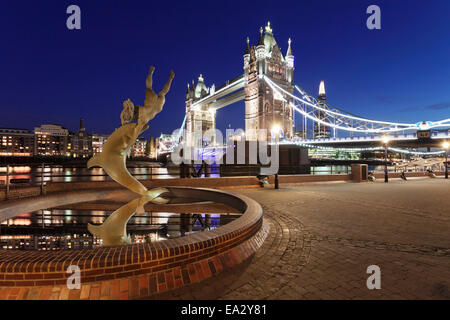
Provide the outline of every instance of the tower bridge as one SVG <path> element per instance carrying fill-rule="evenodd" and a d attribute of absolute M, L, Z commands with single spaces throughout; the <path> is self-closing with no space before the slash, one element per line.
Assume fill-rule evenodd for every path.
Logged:
<path fill-rule="evenodd" d="M 294 90 L 293 76 L 294 70 L 294 58 L 289 39 L 287 52 L 284 56 L 273 35 L 269 22 L 265 29 L 261 28 L 257 45 L 251 45 L 248 37 L 243 59 L 244 74 L 230 81 L 216 89 L 214 85 L 209 88 L 205 85 L 203 77 L 199 77 L 196 85 L 188 86 L 186 94 L 186 135 L 188 140 L 193 139 L 194 132 L 202 133 L 210 129 L 215 129 L 215 122 L 216 110 L 241 100 L 245 100 L 245 125 L 246 139 L 251 140 L 257 139 L 256 129 L 269 129 L 275 124 L 281 127 L 282 136 L 287 139 L 292 139 L 294 135 L 294 110 L 288 105 L 293 102 L 293 98 L 284 98 L 270 89 L 268 83 L 263 79 L 262 75 L 269 75 L 282 89 L 293 94 Z"/>
<path fill-rule="evenodd" d="M 276 41 L 269 21 L 265 28 L 260 28 L 258 42 L 252 46 L 248 37 L 243 57 L 243 74 L 227 82 L 218 88 L 206 86 L 203 76 L 200 75 L 196 84 L 188 85 L 186 93 L 186 112 L 182 127 L 186 130 L 186 142 L 194 145 L 195 133 L 201 136 L 208 130 L 215 130 L 217 110 L 239 101 L 245 100 L 245 140 L 262 139 L 256 133 L 258 129 L 266 129 L 268 141 L 272 139 L 271 130 L 276 126 L 280 134 L 281 143 L 292 144 L 340 146 L 341 145 L 378 145 L 385 135 L 389 135 L 389 139 L 403 146 L 415 147 L 422 146 L 437 146 L 440 140 L 449 138 L 450 118 L 439 121 L 422 121 L 415 123 L 405 123 L 374 120 L 354 115 L 332 106 L 327 102 L 324 81 L 319 84 L 319 93 L 317 98 L 309 94 L 294 83 L 294 55 L 291 46 L 291 39 L 287 40 L 288 46 L 284 55 Z M 222 143 L 213 135 L 209 141 L 203 141 L 203 146 L 218 147 Z M 302 123 L 302 131 L 295 131 L 295 116 L 297 112 Z M 436 133 L 431 129 L 447 129 Z"/>

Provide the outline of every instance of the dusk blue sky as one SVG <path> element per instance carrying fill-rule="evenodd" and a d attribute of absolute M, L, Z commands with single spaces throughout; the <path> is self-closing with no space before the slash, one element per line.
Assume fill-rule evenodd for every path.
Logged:
<path fill-rule="evenodd" d="M 119 125 L 123 99 L 130 98 L 137 106 L 143 103 L 146 77 L 150 64 L 155 66 L 154 89 L 159 91 L 168 78 L 169 70 L 173 69 L 176 75 L 163 111 L 152 121 L 145 136 L 169 133 L 181 125 L 185 111 L 184 97 L 187 83 L 202 73 L 208 86 L 215 82 L 216 87 L 242 73 L 245 40 L 248 35 L 252 43 L 257 43 L 259 28 L 270 20 L 278 45 L 286 53 L 288 37 L 292 38 L 292 47 L 295 57 L 295 83 L 316 96 L 320 80 L 325 80 L 328 102 L 351 113 L 378 120 L 409 122 L 450 118 L 450 0 L 414 1 L 355 1 L 261 1 L 98 1 L 62 0 L 42 1 L 2 0 L 0 4 L 0 127 L 32 128 L 44 123 L 58 123 L 75 132 L 81 116 L 89 133 L 110 133 Z M 244 101 L 218 111 L 217 125 L 221 130 L 230 124 L 234 128 L 244 128 Z M 66 7 L 71 4 L 80 5 L 82 15 L 82 30 L 72 32 L 66 28 Z M 381 7 L 381 30 L 367 30 L 366 25 L 366 7 L 375 3 Z"/>

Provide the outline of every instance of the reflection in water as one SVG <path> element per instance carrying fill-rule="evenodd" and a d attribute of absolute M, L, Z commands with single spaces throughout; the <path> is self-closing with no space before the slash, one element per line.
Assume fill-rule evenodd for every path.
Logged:
<path fill-rule="evenodd" d="M 88 181 L 99 181 L 112 180 L 106 174 L 102 168 L 96 168 L 88 169 L 82 166 L 46 165 L 44 169 L 44 182 L 65 182 Z M 166 179 L 179 177 L 179 173 L 175 175 L 168 172 L 167 168 L 160 167 L 158 163 L 143 163 L 128 168 L 131 174 L 136 176 L 137 179 Z M 9 166 L 9 179 L 11 183 L 20 182 L 25 182 L 36 183 L 41 181 L 42 168 L 41 165 L 33 165 L 29 166 Z M 6 180 L 6 166 L 0 166 L 0 185 L 5 184 Z M 15 181 L 15 179 L 22 179 L 22 181 Z"/>
<path fill-rule="evenodd" d="M 66 182 L 89 181 L 99 181 L 112 180 L 105 172 L 102 168 L 97 167 L 89 169 L 83 166 L 46 165 L 44 169 L 44 182 Z M 172 170 L 169 172 L 167 168 L 162 167 L 157 163 L 144 162 L 127 168 L 131 174 L 135 176 L 138 180 L 145 179 L 162 179 L 179 178 L 179 170 Z M 32 165 L 30 166 L 10 166 L 9 172 L 10 183 L 14 179 L 22 178 L 24 182 L 36 183 L 41 181 L 42 167 L 39 165 Z M 0 167 L 0 185 L 5 184 L 6 178 L 6 166 Z M 211 173 L 211 177 L 219 177 L 218 171 L 217 173 Z"/>
<path fill-rule="evenodd" d="M 29 182 L 31 177 L 29 173 L 31 172 L 31 167 L 29 166 L 11 166 L 8 171 L 9 177 L 9 183 Z M 7 168 L 5 165 L 4 167 L 0 167 L 0 185 L 5 185 L 7 177 L 6 178 Z"/>
<path fill-rule="evenodd" d="M 162 188 L 154 188 L 147 191 L 141 196 L 130 201 L 116 210 L 106 218 L 104 222 L 100 225 L 88 224 L 87 227 L 90 233 L 97 237 L 101 238 L 105 246 L 113 246 L 127 244 L 131 243 L 131 239 L 127 236 L 126 226 L 130 218 L 136 214 L 141 214 L 145 212 L 144 207 L 148 202 L 157 203 L 166 203 L 170 201 L 159 196 L 169 190 Z M 128 173 L 124 176 L 133 179 L 128 182 L 135 182 L 134 186 L 136 190 L 142 192 L 142 189 L 147 190 L 146 188 L 134 179 L 129 177 Z"/>
<path fill-rule="evenodd" d="M 95 248 L 103 245 L 101 240 L 91 235 L 87 229 L 87 224 L 102 224 L 113 211 L 87 210 L 73 210 L 51 209 L 22 214 L 0 223 L 0 249 L 28 249 L 49 250 Z M 145 213 L 132 216 L 127 225 L 127 231 L 132 243 L 140 243 L 160 241 L 183 236 L 216 228 L 232 221 L 240 216 L 239 214 L 193 214 L 162 212 L 145 212 Z"/>

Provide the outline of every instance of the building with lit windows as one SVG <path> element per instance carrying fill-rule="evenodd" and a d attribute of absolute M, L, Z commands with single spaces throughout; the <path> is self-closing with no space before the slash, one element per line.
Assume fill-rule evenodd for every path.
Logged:
<path fill-rule="evenodd" d="M 34 134 L 28 130 L 24 129 L 4 128 L 0 128 L 0 156 L 32 156 L 34 152 Z"/>
<path fill-rule="evenodd" d="M 322 124 L 318 122 L 314 122 L 314 137 L 315 139 L 324 138 L 329 138 L 330 136 L 330 127 Z M 323 109 L 328 109 L 326 104 L 326 100 L 325 85 L 324 81 L 321 81 L 319 85 L 318 104 L 318 106 L 322 108 Z M 317 118 L 323 121 L 327 122 L 329 115 L 325 113 L 326 112 L 320 110 L 316 110 L 316 114 Z"/>
<path fill-rule="evenodd" d="M 68 155 L 69 155 L 75 158 L 87 158 L 93 155 L 92 141 L 92 137 L 87 133 L 83 123 L 83 119 L 80 119 L 80 128 L 77 133 L 70 135 L 70 141 L 68 145 L 67 151 Z"/>
<path fill-rule="evenodd" d="M 69 130 L 59 125 L 51 124 L 45 124 L 34 128 L 35 146 L 35 155 L 60 156 L 65 156 L 70 155 L 70 151 L 68 154 L 67 148 L 69 140 Z"/>
<path fill-rule="evenodd" d="M 108 135 L 102 134 L 92 134 L 91 138 L 92 140 L 92 150 L 93 154 L 101 153 L 103 149 L 103 147 L 108 137 Z"/>
<path fill-rule="evenodd" d="M 141 138 L 137 138 L 135 143 L 132 147 L 131 154 L 132 157 L 147 157 L 146 147 L 147 145 L 147 141 L 145 138 L 139 137 Z"/>

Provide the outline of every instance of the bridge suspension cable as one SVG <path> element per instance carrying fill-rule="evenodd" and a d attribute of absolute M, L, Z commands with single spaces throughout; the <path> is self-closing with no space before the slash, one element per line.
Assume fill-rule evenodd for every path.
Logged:
<path fill-rule="evenodd" d="M 355 116 L 332 107 L 325 103 L 319 101 L 295 85 L 296 90 L 301 94 L 301 98 L 287 91 L 278 85 L 268 77 L 264 75 L 262 77 L 275 93 L 285 101 L 284 96 L 290 96 L 297 104 L 290 103 L 290 106 L 305 117 L 313 121 L 332 128 L 351 132 L 368 133 L 376 133 L 380 134 L 411 130 L 417 130 L 424 126 L 424 130 L 437 127 L 450 127 L 450 119 L 432 122 L 430 121 L 422 123 L 401 123 L 373 120 Z M 318 117 L 319 112 L 322 116 Z"/>
<path fill-rule="evenodd" d="M 178 144 L 181 138 L 183 131 L 184 130 L 187 118 L 187 116 L 186 114 L 183 120 L 182 124 L 180 128 L 175 141 L 173 141 L 177 144 Z"/>

